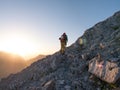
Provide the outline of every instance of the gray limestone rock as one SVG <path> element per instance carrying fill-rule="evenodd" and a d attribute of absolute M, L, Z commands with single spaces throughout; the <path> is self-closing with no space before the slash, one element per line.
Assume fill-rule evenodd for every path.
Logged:
<path fill-rule="evenodd" d="M 88 71 L 93 74 L 100 78 L 101 79 L 109 83 L 115 83 L 120 77 L 120 67 L 119 67 L 117 62 L 112 62 L 103 60 L 105 61 L 102 60 L 100 62 L 99 59 L 95 57 L 95 58 L 92 59 L 89 63 L 89 70 Z"/>

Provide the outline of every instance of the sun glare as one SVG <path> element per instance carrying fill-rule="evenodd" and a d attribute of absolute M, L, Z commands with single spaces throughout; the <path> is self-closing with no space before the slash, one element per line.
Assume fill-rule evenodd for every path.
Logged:
<path fill-rule="evenodd" d="M 0 46 L 4 52 L 5 51 L 16 54 L 18 54 L 24 57 L 25 57 L 30 54 L 35 52 L 36 46 L 35 44 L 37 44 L 28 37 L 26 36 L 22 37 L 24 36 L 20 35 L 22 36 L 18 35 L 11 35 L 9 36 L 8 36 L 2 39 L 2 45 L 0 45 Z"/>

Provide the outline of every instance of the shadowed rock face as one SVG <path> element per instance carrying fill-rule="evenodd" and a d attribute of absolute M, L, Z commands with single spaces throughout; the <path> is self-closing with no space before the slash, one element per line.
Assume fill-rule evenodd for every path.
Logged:
<path fill-rule="evenodd" d="M 52 55 L 46 56 L 47 57 L 34 63 L 29 67 L 28 67 L 21 72 L 17 74 L 9 76 L 8 78 L 4 79 L 0 82 L 0 89 L 5 90 L 49 90 L 48 87 L 49 87 L 56 90 L 104 90 L 102 89 L 111 90 L 113 89 L 109 85 L 97 78 L 98 79 L 91 80 L 91 76 L 92 74 L 88 72 L 88 67 L 89 61 L 96 57 L 97 54 L 99 58 L 100 56 L 105 61 L 106 61 L 112 58 L 120 58 L 120 12 L 117 12 L 112 16 L 104 21 L 101 22 L 97 24 L 91 28 L 85 31 L 85 33 L 81 37 L 80 36 L 76 42 L 66 49 L 65 55 L 62 55 L 58 52 Z M 87 41 L 81 46 L 79 43 L 79 38 L 84 38 Z M 116 87 L 120 87 L 120 83 L 119 85 Z"/>

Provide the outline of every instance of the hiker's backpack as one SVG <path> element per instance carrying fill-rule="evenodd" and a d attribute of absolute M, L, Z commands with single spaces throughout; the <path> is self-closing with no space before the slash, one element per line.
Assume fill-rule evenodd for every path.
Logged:
<path fill-rule="evenodd" d="M 67 35 L 65 34 L 64 33 L 63 37 L 66 42 L 68 41 Z"/>

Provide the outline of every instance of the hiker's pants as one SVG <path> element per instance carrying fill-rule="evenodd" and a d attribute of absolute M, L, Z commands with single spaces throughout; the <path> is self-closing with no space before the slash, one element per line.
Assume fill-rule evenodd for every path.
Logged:
<path fill-rule="evenodd" d="M 60 50 L 62 54 L 65 52 L 66 44 L 65 42 L 61 42 L 61 50 Z"/>

